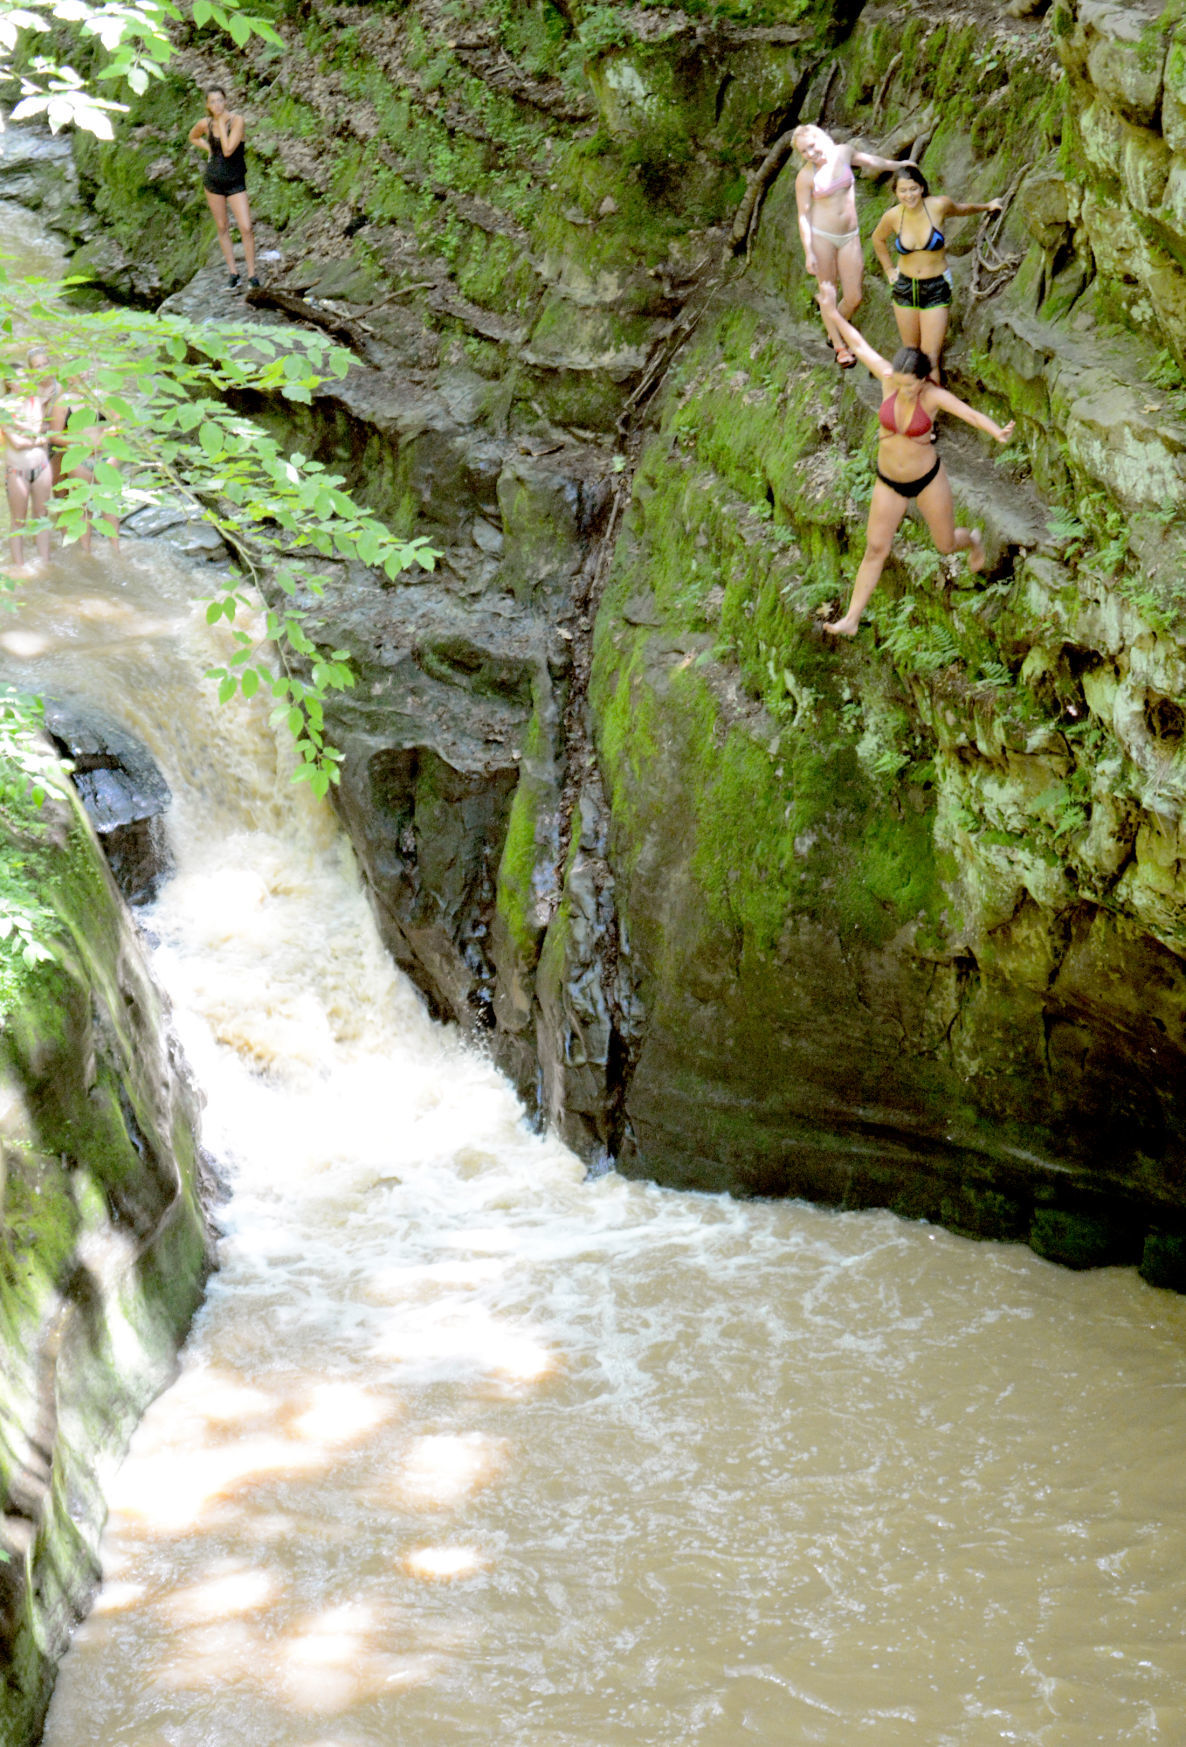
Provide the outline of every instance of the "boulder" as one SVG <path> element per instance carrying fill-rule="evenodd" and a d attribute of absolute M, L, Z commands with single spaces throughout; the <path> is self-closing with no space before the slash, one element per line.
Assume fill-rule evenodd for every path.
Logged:
<path fill-rule="evenodd" d="M 74 785 L 99 839 L 120 890 L 129 902 L 149 902 L 173 866 L 164 821 L 172 802 L 171 792 L 148 750 L 131 733 L 90 705 L 59 698 L 45 699 L 45 727 L 62 755 L 70 760 Z"/>

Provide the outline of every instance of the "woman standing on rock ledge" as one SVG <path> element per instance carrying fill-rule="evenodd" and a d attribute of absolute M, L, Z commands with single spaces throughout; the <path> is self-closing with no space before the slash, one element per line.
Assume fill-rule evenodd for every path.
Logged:
<path fill-rule="evenodd" d="M 793 148 L 805 161 L 795 180 L 799 227 L 807 273 L 821 281 L 839 282 L 842 293 L 840 312 L 850 319 L 862 301 L 864 263 L 855 202 L 853 165 L 880 171 L 904 169 L 905 160 L 889 160 L 856 149 L 853 143 L 838 143 L 821 127 L 810 124 L 797 127 L 792 137 Z M 851 369 L 857 361 L 824 311 L 824 323 L 839 366 Z"/>
<path fill-rule="evenodd" d="M 206 115 L 190 130 L 189 141 L 205 153 L 208 161 L 203 174 L 206 198 L 216 224 L 219 242 L 229 273 L 228 291 L 236 291 L 240 283 L 229 232 L 228 208 L 235 217 L 242 239 L 250 287 L 257 287 L 253 231 L 246 189 L 244 140 L 245 128 L 243 115 L 228 111 L 225 91 L 216 86 L 206 91 Z"/>
<path fill-rule="evenodd" d="M 848 609 L 843 618 L 823 625 L 830 634 L 854 636 L 864 609 L 881 576 L 895 534 L 911 502 L 916 500 L 939 552 L 967 551 L 969 570 L 981 571 L 986 558 L 980 531 L 955 526 L 951 487 L 942 461 L 932 446 L 932 429 L 938 412 L 946 411 L 1004 444 L 1014 429 L 1013 421 L 1002 427 L 929 379 L 933 360 L 915 347 L 902 347 L 891 362 L 881 357 L 837 310 L 835 285 L 823 282 L 817 295 L 824 320 L 835 324 L 847 345 L 884 387 L 885 395 L 879 409 L 879 444 L 876 481 L 870 506 L 865 553 L 856 576 Z"/>
<path fill-rule="evenodd" d="M 939 367 L 953 294 L 950 272 L 947 267 L 945 234 L 939 225 L 951 218 L 1003 210 L 999 199 L 984 203 L 959 203 L 944 195 L 932 195 L 926 177 L 918 167 L 910 164 L 901 170 L 895 181 L 896 204 L 884 214 L 873 232 L 872 245 L 889 282 L 894 312 L 903 346 L 920 348 L 932 358 L 932 381 L 941 381 Z"/>

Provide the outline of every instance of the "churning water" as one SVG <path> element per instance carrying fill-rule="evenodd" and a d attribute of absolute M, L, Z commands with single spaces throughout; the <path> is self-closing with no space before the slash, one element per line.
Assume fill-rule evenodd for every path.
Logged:
<path fill-rule="evenodd" d="M 3 668 L 26 683 L 96 700 L 151 745 L 173 788 L 176 875 L 145 919 L 187 1052 L 208 1100 L 204 1136 L 234 1177 L 221 1260 L 174 1386 L 152 1407 L 113 1486 L 102 1593 L 63 1667 L 46 1735 L 50 1747 L 439 1747 L 491 1742 L 513 1747 L 730 1747 L 741 1741 L 883 1747 L 1089 1746 L 1186 1740 L 1186 1304 L 1119 1270 L 1073 1276 L 1016 1247 L 976 1244 L 892 1217 L 665 1193 L 609 1176 L 590 1183 L 563 1147 L 529 1133 L 507 1085 L 454 1032 L 433 1025 L 380 948 L 347 846 L 327 810 L 287 782 L 290 761 L 258 709 L 218 708 L 201 672 L 217 652 L 197 599 L 205 579 L 159 544 L 128 542 L 124 558 L 62 556 L 0 627 Z"/>

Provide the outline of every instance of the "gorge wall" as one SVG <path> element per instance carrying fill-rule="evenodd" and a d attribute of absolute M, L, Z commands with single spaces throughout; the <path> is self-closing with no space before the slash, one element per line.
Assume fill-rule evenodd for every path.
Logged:
<path fill-rule="evenodd" d="M 530 0 L 315 7 L 293 3 L 284 12 L 285 53 L 251 46 L 231 64 L 213 33 L 187 33 L 176 75 L 141 99 L 115 146 L 75 140 L 79 198 L 55 215 L 79 243 L 74 262 L 114 295 L 209 315 L 220 307 L 211 233 L 184 138 L 202 81 L 223 81 L 249 117 L 252 203 L 273 279 L 355 322 L 366 358 L 305 415 L 258 404 L 404 532 L 430 535 L 441 562 L 392 583 L 357 569 L 336 572 L 317 612 L 326 642 L 351 651 L 361 680 L 333 724 L 347 755 L 340 798 L 390 948 L 439 1012 L 481 1031 L 531 1103 L 587 1158 L 684 1187 L 884 1205 L 977 1235 L 1018 1238 L 1070 1264 L 1137 1261 L 1151 1281 L 1186 1287 L 1186 850 L 1186 593 L 1182 499 L 1186 429 L 1186 31 L 1177 8 L 1088 1 L 820 5 L 809 0 L 621 6 Z M 942 561 L 907 522 L 860 639 L 840 650 L 819 633 L 819 613 L 848 595 L 871 489 L 872 386 L 835 370 L 801 273 L 790 165 L 757 182 L 765 154 L 797 119 L 821 119 L 888 155 L 916 153 L 935 187 L 960 199 L 1006 199 L 1003 222 L 954 224 L 955 317 L 945 362 L 954 391 L 1019 429 L 1000 458 L 966 429 L 942 436 L 959 506 L 986 529 L 991 566 L 981 578 Z M 876 345 L 894 344 L 889 300 L 874 270 L 859 321 Z M 867 181 L 858 192 L 866 237 L 889 192 Z"/>
<path fill-rule="evenodd" d="M 197 1101 L 125 909 L 71 787 L 35 745 L 7 732 L 0 768 L 3 836 L 0 901 L 5 929 L 0 949 L 0 1193 L 4 1233 L 0 1272 L 0 1739 L 14 1746 L 38 1738 L 57 1664 L 98 1583 L 97 1541 L 107 1512 L 100 1486 L 147 1403 L 166 1382 L 209 1270 L 212 1251 L 198 1192 Z M 38 768 L 49 798 L 41 811 L 29 802 L 30 770 Z"/>

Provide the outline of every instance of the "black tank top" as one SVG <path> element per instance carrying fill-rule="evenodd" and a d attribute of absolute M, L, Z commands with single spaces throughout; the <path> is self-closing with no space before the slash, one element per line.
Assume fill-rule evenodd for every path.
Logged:
<path fill-rule="evenodd" d="M 224 154 L 219 135 L 212 125 L 207 134 L 211 154 L 204 175 L 204 183 L 213 190 L 226 185 L 233 189 L 245 186 L 245 143 L 243 137 L 229 154 Z"/>

